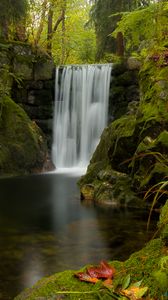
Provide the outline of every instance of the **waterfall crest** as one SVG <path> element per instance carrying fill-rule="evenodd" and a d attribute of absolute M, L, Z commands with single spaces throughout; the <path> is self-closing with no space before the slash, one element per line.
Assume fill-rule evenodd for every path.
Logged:
<path fill-rule="evenodd" d="M 55 95 L 54 125 L 53 132 L 52 160 L 57 168 L 86 167 L 99 141 L 101 133 L 107 124 L 108 112 L 108 106 L 111 70 L 111 65 L 92 65 L 70 66 L 66 66 L 63 68 L 56 68 Z"/>

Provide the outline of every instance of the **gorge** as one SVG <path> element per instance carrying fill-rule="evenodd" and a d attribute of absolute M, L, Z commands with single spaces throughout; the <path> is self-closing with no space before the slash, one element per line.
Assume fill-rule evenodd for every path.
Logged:
<path fill-rule="evenodd" d="M 135 235 L 140 237 L 145 230 L 145 222 L 140 228 L 135 226 L 131 236 L 128 232 L 126 223 L 133 222 L 140 224 L 140 207 L 144 208 L 144 202 L 137 196 L 137 192 L 146 185 L 150 186 L 153 180 L 163 177 L 167 170 L 163 163 L 152 156 L 148 159 L 144 156 L 130 169 L 130 158 L 137 152 L 140 156 L 141 151 L 151 152 L 155 150 L 160 151 L 165 155 L 167 150 L 167 114 L 166 101 L 167 97 L 166 74 L 166 67 L 158 67 L 152 58 L 148 58 L 141 67 L 130 59 L 114 65 L 111 71 L 112 81 L 112 89 L 110 89 L 109 120 L 113 115 L 113 122 L 104 130 L 99 144 L 90 161 L 86 175 L 80 179 L 80 188 L 83 198 L 87 199 L 89 194 L 90 204 L 79 201 L 79 193 L 76 189 L 76 184 L 72 196 L 70 185 L 74 186 L 73 178 L 49 174 L 37 176 L 5 179 L 1 181 L 2 188 L 1 209 L 1 235 L 4 241 L 1 250 L 2 275 L 9 279 L 6 284 L 10 284 L 19 280 L 19 275 L 6 266 L 14 266 L 23 265 L 26 272 L 34 281 L 28 280 L 16 290 L 11 292 L 15 295 L 20 292 L 20 288 L 28 287 L 41 277 L 61 270 L 81 267 L 73 261 L 72 265 L 66 264 L 58 267 L 53 261 L 58 258 L 57 253 L 62 258 L 62 249 L 66 249 L 67 242 L 66 238 L 70 231 L 80 233 L 81 248 L 73 247 L 77 257 L 80 248 L 83 258 L 81 265 L 96 262 L 105 256 L 109 259 L 119 259 L 122 255 L 121 243 L 126 246 L 130 245 L 129 240 L 135 241 Z M 3 101 L 1 126 L 2 138 L 4 130 L 10 135 L 5 138 L 12 136 L 4 123 L 7 111 L 10 117 L 11 110 L 5 110 L 7 104 L 15 108 L 13 117 L 8 118 L 16 124 L 16 115 L 20 116 L 22 111 L 21 107 L 25 109 L 32 121 L 24 115 L 23 124 L 29 124 L 32 132 L 36 123 L 45 129 L 48 135 L 48 145 L 51 145 L 51 122 L 54 104 L 53 95 L 53 67 L 47 62 L 49 73 L 45 71 L 45 64 L 32 62 L 33 72 L 29 72 L 30 77 L 22 73 L 22 82 L 21 87 L 15 79 L 11 85 L 12 97 L 17 103 L 16 105 L 11 99 Z M 151 242 L 151 247 L 145 249 L 145 254 L 156 249 L 155 254 L 159 257 L 162 248 L 162 244 L 166 239 L 166 224 L 160 221 L 161 239 Z M 21 169 L 17 169 L 17 174 L 26 168 L 25 160 L 18 159 L 22 153 L 22 148 L 15 144 L 15 148 L 11 147 L 11 153 Z M 25 55 L 21 45 L 19 55 L 15 59 L 15 70 L 22 70 L 17 64 L 26 66 Z M 37 284 L 39 298 L 53 293 L 48 290 L 48 283 L 44 280 L 44 286 L 47 285 L 47 289 L 42 291 Z M 93 238 L 89 235 L 89 241 L 88 248 L 82 251 L 82 246 L 87 232 L 95 237 L 93 246 Z M 104 208 L 97 206 L 98 201 L 103 206 L 107 199 L 113 204 L 114 199 L 118 201 L 116 206 Z M 107 251 L 102 251 L 103 244 L 99 243 L 101 238 L 97 233 L 97 228 L 101 230 L 102 237 L 108 237 L 105 243 Z M 11 141 L 16 142 L 18 127 L 13 140 L 8 138 L 2 145 L 1 152 Z M 46 260 L 50 262 L 50 271 L 48 264 L 43 273 L 41 261 Z M 90 227 L 86 230 L 83 220 L 87 215 L 86 210 L 91 221 L 85 220 Z M 62 286 L 69 289 L 70 280 L 65 284 L 66 279 L 60 279 Z M 134 271 L 134 261 L 130 259 L 125 263 L 126 269 L 129 264 Z M 11 172 L 17 167 L 9 169 L 8 165 L 12 166 L 12 159 L 9 164 L 4 165 L 3 174 L 5 169 Z M 3 280 L 2 285 L 3 294 L 2 299 L 8 298 Z M 29 269 L 24 266 L 28 263 L 27 257 L 38 264 L 33 263 Z M 31 299 L 29 295 L 23 294 L 15 299 Z M 76 164 L 80 152 L 78 146 L 74 153 L 78 153 L 75 160 L 71 160 Z M 65 256 L 70 259 L 72 243 Z M 77 200 L 79 211 L 70 204 Z M 115 219 L 121 220 L 117 226 L 110 223 Z M 131 212 L 128 207 L 136 207 L 137 214 Z M 9 250 L 17 245 L 19 249 L 14 253 Z M 88 230 L 96 223 L 96 232 Z M 92 219 L 92 213 L 98 217 L 98 222 Z M 151 255 L 157 270 L 156 257 Z M 94 261 L 95 249 L 100 251 Z M 16 275 L 11 279 L 7 270 Z M 120 230 L 114 237 L 114 228 Z M 71 274 L 72 280 L 76 286 L 78 284 Z M 122 263 L 116 266 L 119 270 L 122 269 Z M 62 231 L 58 233 L 60 225 L 64 227 Z M 66 216 L 64 225 L 61 215 Z M 134 251 L 128 248 L 125 252 L 129 253 Z M 69 107 L 73 102 L 68 97 Z M 31 153 L 30 148 L 26 148 L 27 154 Z M 66 126 L 65 132 L 68 137 L 69 133 Z M 124 217 L 127 221 L 121 227 Z M 138 245 L 133 244 L 133 249 L 137 249 Z M 138 92 L 138 85 L 140 85 L 140 98 Z M 71 242 L 76 241 L 76 237 L 72 237 Z M 145 264 L 143 268 L 149 268 L 149 264 Z M 34 61 L 34 57 L 30 55 L 29 59 Z M 146 172 L 151 164 L 150 173 Z M 68 211 L 72 211 L 72 220 Z M 27 293 L 34 293 L 34 288 Z M 139 272 L 137 276 L 142 276 L 140 269 Z M 46 73 L 48 77 L 47 83 L 45 77 Z M 151 74 L 156 74 L 154 80 Z M 9 129 L 14 130 L 14 124 Z M 65 278 L 71 273 L 65 273 Z M 62 272 L 57 275 L 62 278 Z M 28 218 L 23 217 L 25 212 Z M 38 155 L 40 149 L 35 151 Z M 28 173 L 33 171 L 28 168 Z M 64 243 L 59 243 L 60 238 Z M 33 271 L 36 276 L 31 276 Z M 19 124 L 19 130 L 23 127 Z M 144 174 L 150 175 L 144 178 Z M 105 218 L 108 221 L 105 226 Z M 60 250 L 55 246 L 61 246 Z M 132 270 L 132 276 L 136 276 Z M 76 232 L 77 228 L 82 230 Z M 10 202 L 10 209 L 7 207 Z M 124 159 L 127 163 L 123 164 Z"/>
<path fill-rule="evenodd" d="M 134 300 L 168 300 L 168 28 L 168 0 L 39 0 L 0 0 L 0 300 Z"/>

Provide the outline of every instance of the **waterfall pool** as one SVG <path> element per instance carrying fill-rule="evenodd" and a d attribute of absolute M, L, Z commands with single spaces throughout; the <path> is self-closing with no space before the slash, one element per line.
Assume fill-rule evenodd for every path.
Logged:
<path fill-rule="evenodd" d="M 42 277 L 67 269 L 78 269 L 84 265 L 90 263 L 97 264 L 101 259 L 110 260 L 117 259 L 122 260 L 126 259 L 133 251 L 140 249 L 151 236 L 155 226 L 155 222 L 151 222 L 150 232 L 146 233 L 146 227 L 147 213 L 136 210 L 121 209 L 112 207 L 101 207 L 91 204 L 81 203 L 78 188 L 76 183 L 79 175 L 64 174 L 63 172 L 59 174 L 49 174 L 0 179 L 0 189 L 1 193 L 0 204 L 0 300 L 6 300 L 13 299 L 21 290 L 32 285 Z"/>

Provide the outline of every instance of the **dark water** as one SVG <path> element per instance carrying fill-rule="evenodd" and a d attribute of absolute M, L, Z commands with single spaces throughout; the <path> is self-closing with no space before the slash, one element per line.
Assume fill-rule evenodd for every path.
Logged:
<path fill-rule="evenodd" d="M 115 259 L 123 260 L 132 252 L 140 248 L 147 240 L 150 236 L 146 232 L 146 215 L 137 211 L 131 211 L 127 209 L 106 208 L 80 203 L 79 196 L 79 192 L 76 183 L 76 178 L 61 174 L 50 174 L 44 175 L 18 178 L 4 179 L 0 179 L 0 300 L 12 299 L 24 288 L 29 287 L 42 277 L 60 271 L 67 269 L 77 269 L 85 264 L 92 263 L 97 263 L 102 259 L 110 260 Z"/>

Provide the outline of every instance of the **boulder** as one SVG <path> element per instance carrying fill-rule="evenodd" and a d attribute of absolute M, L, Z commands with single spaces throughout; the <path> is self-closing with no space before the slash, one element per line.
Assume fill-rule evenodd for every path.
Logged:
<path fill-rule="evenodd" d="M 22 108 L 15 103 L 7 96 L 2 99 L 1 97 L 0 108 L 1 113 L 0 116 L 0 175 L 3 176 L 6 174 L 22 174 L 29 173 L 42 170 L 47 154 L 47 148 L 43 133 L 36 124 L 30 120 Z"/>

